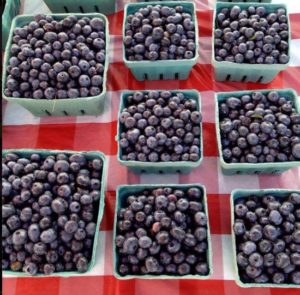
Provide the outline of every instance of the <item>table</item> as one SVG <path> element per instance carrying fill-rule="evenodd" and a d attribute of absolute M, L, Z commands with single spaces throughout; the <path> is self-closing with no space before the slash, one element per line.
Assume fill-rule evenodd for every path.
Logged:
<path fill-rule="evenodd" d="M 300 2 L 293 0 L 284 1 L 289 5 L 292 32 L 291 53 L 291 64 L 286 71 L 280 73 L 273 82 L 266 85 L 253 83 L 215 82 L 211 65 L 212 23 L 213 8 L 215 0 L 196 0 L 200 37 L 200 58 L 187 81 L 151 81 L 137 82 L 122 62 L 122 33 L 123 7 L 125 2 L 135 2 L 118 0 L 117 5 L 117 13 L 109 16 L 111 40 L 110 63 L 108 74 L 108 97 L 106 101 L 104 114 L 98 117 L 71 117 L 37 118 L 18 105 L 2 102 L 3 128 L 3 148 L 37 148 L 83 150 L 99 150 L 105 153 L 108 159 L 108 177 L 105 212 L 101 225 L 97 253 L 96 265 L 90 272 L 76 277 L 68 278 L 49 277 L 45 278 L 19 278 L 7 277 L 3 278 L 3 295 L 68 295 L 151 295 L 155 294 L 166 295 L 218 295 L 222 294 L 233 295 L 243 294 L 270 295 L 280 294 L 289 295 L 299 295 L 299 289 L 272 289 L 264 288 L 246 289 L 238 287 L 234 280 L 229 201 L 230 192 L 236 188 L 281 188 L 300 189 L 300 169 L 293 169 L 280 175 L 268 176 L 264 175 L 234 176 L 226 176 L 221 173 L 218 158 L 215 129 L 215 115 L 214 96 L 215 92 L 222 91 L 274 88 L 293 88 L 300 94 Z M 138 183 L 200 183 L 206 186 L 208 195 L 209 219 L 211 227 L 213 255 L 213 276 L 208 280 L 134 280 L 122 281 L 114 278 L 112 260 L 112 233 L 116 186 L 123 184 L 135 184 Z M 202 103 L 204 136 L 204 160 L 200 167 L 188 175 L 135 175 L 117 163 L 117 144 L 115 140 L 117 129 L 117 116 L 120 94 L 123 89 L 196 89 L 200 91 Z M 20 13 L 34 13 L 49 12 L 42 0 L 23 0 Z M 282 0 L 272 0 L 280 4 Z"/>

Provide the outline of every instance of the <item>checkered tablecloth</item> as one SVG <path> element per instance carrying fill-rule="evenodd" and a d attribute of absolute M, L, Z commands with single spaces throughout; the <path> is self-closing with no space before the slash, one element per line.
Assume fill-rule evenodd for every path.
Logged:
<path fill-rule="evenodd" d="M 106 102 L 105 113 L 98 117 L 72 117 L 36 118 L 20 106 L 3 102 L 3 148 L 36 148 L 80 150 L 99 150 L 105 153 L 109 163 L 104 217 L 101 224 L 97 252 L 96 265 L 90 272 L 77 277 L 67 278 L 52 277 L 46 278 L 19 278 L 7 277 L 3 278 L 3 295 L 10 295 L 151 295 L 155 294 L 164 295 L 236 295 L 240 294 L 273 295 L 300 295 L 299 289 L 270 289 L 266 288 L 244 289 L 237 286 L 234 280 L 234 274 L 232 246 L 230 234 L 230 212 L 229 197 L 232 190 L 236 188 L 281 188 L 300 189 L 300 169 L 293 169 L 280 175 L 225 176 L 221 173 L 218 158 L 215 128 L 215 116 L 214 93 L 220 91 L 273 88 L 294 88 L 300 96 L 300 0 L 281 1 L 288 3 L 292 30 L 291 55 L 291 64 L 286 71 L 280 73 L 272 83 L 266 85 L 251 83 L 223 83 L 215 81 L 211 64 L 212 18 L 215 0 L 196 0 L 200 37 L 200 58 L 187 81 L 151 81 L 139 82 L 134 79 L 122 60 L 122 26 L 124 2 L 135 2 L 118 0 L 116 14 L 109 16 L 111 41 L 109 70 L 107 82 L 108 94 Z M 200 183 L 206 186 L 208 195 L 209 221 L 211 226 L 213 257 L 213 276 L 208 280 L 134 280 L 124 281 L 118 280 L 113 276 L 112 253 L 113 246 L 112 239 L 113 217 L 116 187 L 121 184 L 138 184 L 140 183 Z M 203 116 L 204 158 L 201 166 L 188 175 L 135 175 L 117 162 L 117 144 L 115 140 L 117 129 L 117 114 L 121 91 L 126 89 L 197 89 L 201 95 Z M 49 12 L 42 0 L 23 0 L 21 13 L 32 13 Z M 279 3 L 281 0 L 272 0 Z"/>

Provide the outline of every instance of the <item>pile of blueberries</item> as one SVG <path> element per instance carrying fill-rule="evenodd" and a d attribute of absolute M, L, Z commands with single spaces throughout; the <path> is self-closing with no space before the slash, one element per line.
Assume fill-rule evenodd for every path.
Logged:
<path fill-rule="evenodd" d="M 215 34 L 215 59 L 220 62 L 225 61 L 238 63 L 261 64 L 286 64 L 289 60 L 289 46 L 288 42 L 289 38 L 289 31 L 287 14 L 285 8 L 280 8 L 273 12 L 267 12 L 267 8 L 260 6 L 256 7 L 250 6 L 246 9 L 241 9 L 237 4 L 230 8 L 223 8 L 217 15 L 215 25 L 216 25 Z"/>
<path fill-rule="evenodd" d="M 162 91 L 157 91 L 141 92 L 137 91 L 125 98 L 125 108 L 122 109 L 119 120 L 122 131 L 120 135 L 119 144 L 122 149 L 122 160 L 127 161 L 157 162 L 180 161 L 198 161 L 200 157 L 200 137 L 202 116 L 198 109 L 196 100 L 190 99 L 184 94 L 180 92 Z"/>
<path fill-rule="evenodd" d="M 265 94 L 259 91 L 255 91 L 249 95 L 244 95 L 240 97 L 228 97 L 225 102 L 219 103 L 219 111 L 222 151 L 223 159 L 228 163 L 256 163 L 275 162 L 300 161 L 300 114 L 296 112 L 293 102 L 276 91 L 271 91 Z"/>
<path fill-rule="evenodd" d="M 106 47 L 105 24 L 103 20 L 96 17 L 92 18 L 86 17 L 78 18 L 75 16 L 71 15 L 59 21 L 54 19 L 49 15 L 36 15 L 33 21 L 23 27 L 19 27 L 14 30 L 12 45 L 10 49 L 10 57 L 7 69 L 7 77 L 4 92 L 7 97 L 43 99 L 53 99 L 74 98 L 96 96 L 102 92 L 103 78 L 105 63 Z"/>
<path fill-rule="evenodd" d="M 195 34 L 195 24 L 193 20 L 194 16 L 184 10 L 183 6 L 170 7 L 166 5 L 148 5 L 141 8 L 136 12 L 127 16 L 127 20 L 125 28 L 124 42 L 126 57 L 129 61 L 135 61 L 148 60 L 152 61 L 159 60 L 167 60 L 190 59 L 194 58 L 196 53 Z"/>
<path fill-rule="evenodd" d="M 207 218 L 204 207 L 202 191 L 196 187 L 192 187 L 186 190 L 163 187 L 151 190 L 147 189 L 139 193 L 128 195 L 125 206 L 118 211 L 117 228 L 117 235 L 115 240 L 118 259 L 117 269 L 121 276 L 132 275 L 164 275 L 180 276 L 189 275 L 208 275 L 209 271 L 209 267 L 207 258 L 208 245 Z"/>
<path fill-rule="evenodd" d="M 233 227 L 236 238 L 237 256 L 237 262 L 239 270 L 239 274 L 242 282 L 247 283 L 300 284 L 300 193 L 291 193 L 284 197 L 276 197 L 268 193 L 262 197 L 252 196 L 237 199 L 235 203 L 235 221 Z"/>
<path fill-rule="evenodd" d="M 62 153 L 45 157 L 35 153 L 28 157 L 23 157 L 13 153 L 9 153 L 2 158 L 2 270 L 24 271 L 32 275 L 39 273 L 50 274 L 54 272 L 73 271 L 86 272 L 91 258 L 100 198 L 102 168 L 103 164 L 100 158 L 89 160 L 82 154 L 67 155 Z"/>

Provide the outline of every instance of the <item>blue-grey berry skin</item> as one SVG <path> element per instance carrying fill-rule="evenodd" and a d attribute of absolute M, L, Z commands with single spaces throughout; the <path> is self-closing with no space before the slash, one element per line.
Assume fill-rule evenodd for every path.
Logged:
<path fill-rule="evenodd" d="M 57 81 L 60 82 L 65 83 L 69 81 L 69 74 L 67 72 L 63 71 L 62 71 L 58 73 L 57 76 Z"/>
<path fill-rule="evenodd" d="M 37 265 L 35 263 L 31 262 L 30 263 L 24 266 L 23 270 L 27 273 L 31 275 L 35 275 L 38 271 Z"/>
<path fill-rule="evenodd" d="M 80 94 L 80 92 L 76 89 L 74 88 L 70 88 L 67 92 L 69 98 L 78 98 Z"/>
<path fill-rule="evenodd" d="M 152 241 L 149 237 L 145 236 L 143 236 L 139 238 L 139 242 L 138 242 L 140 247 L 144 249 L 146 249 L 150 247 L 151 247 L 152 243 Z"/>
<path fill-rule="evenodd" d="M 199 226 L 203 226 L 207 224 L 207 219 L 206 215 L 202 212 L 199 212 L 195 214 L 194 217 L 196 224 L 201 225 Z"/>
<path fill-rule="evenodd" d="M 21 229 L 18 230 L 14 232 L 12 237 L 12 241 L 14 245 L 22 245 L 26 243 L 27 239 L 27 232 L 25 230 Z"/>
<path fill-rule="evenodd" d="M 124 252 L 124 253 L 129 254 L 135 254 L 136 250 L 137 252 L 138 244 L 138 239 L 134 237 L 132 237 L 125 239 L 125 240 L 123 244 L 123 248 L 122 248 Z"/>
<path fill-rule="evenodd" d="M 255 243 L 251 241 L 249 241 L 245 242 L 242 246 L 242 249 L 244 254 L 249 255 L 255 252 L 257 248 Z"/>
<path fill-rule="evenodd" d="M 300 159 L 300 143 L 295 144 L 292 148 L 292 152 L 293 156 L 297 159 Z"/>
<path fill-rule="evenodd" d="M 89 86 L 91 82 L 90 78 L 86 75 L 81 75 L 78 80 L 81 87 L 87 87 Z"/>
<path fill-rule="evenodd" d="M 96 75 L 92 77 L 91 80 L 91 85 L 97 87 L 101 87 L 101 86 L 103 82 L 103 80 L 102 76 L 98 75 Z"/>

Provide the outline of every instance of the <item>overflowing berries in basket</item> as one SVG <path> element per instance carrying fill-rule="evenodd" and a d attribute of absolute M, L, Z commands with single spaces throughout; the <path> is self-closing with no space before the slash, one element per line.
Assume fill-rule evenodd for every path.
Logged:
<path fill-rule="evenodd" d="M 233 227 L 234 233 L 236 238 L 237 260 L 240 278 L 243 283 L 255 283 L 294 284 L 300 285 L 300 194 L 295 192 L 281 197 L 277 197 L 271 194 L 266 194 L 261 197 L 253 195 L 243 198 L 239 198 L 235 201 L 234 210 L 235 219 Z"/>
<path fill-rule="evenodd" d="M 175 7 L 170 7 L 166 5 L 146 5 L 136 12 L 128 15 L 126 20 L 124 42 L 126 58 L 130 61 L 136 61 L 147 60 L 151 61 L 162 60 L 169 60 L 190 59 L 194 58 L 196 53 L 195 34 L 195 24 L 193 20 L 194 16 L 190 13 L 185 11 L 183 6 L 179 5 Z"/>
<path fill-rule="evenodd" d="M 185 190 L 165 187 L 164 188 L 148 189 L 135 194 L 128 195 L 125 206 L 119 209 L 117 223 L 117 232 L 115 243 L 118 259 L 117 269 L 120 276 L 133 275 L 169 275 L 173 276 L 196 275 L 208 275 L 210 268 L 208 258 L 208 236 L 207 223 L 208 223 L 203 200 L 203 193 L 198 187 L 192 187 Z"/>
<path fill-rule="evenodd" d="M 215 46 L 215 58 L 217 62 L 225 61 L 237 63 L 258 64 L 286 64 L 289 60 L 289 32 L 287 12 L 284 8 L 275 9 L 271 12 L 266 8 L 262 6 L 250 6 L 246 9 L 242 9 L 237 4 L 229 8 L 223 8 L 217 15 L 215 22 L 214 42 Z"/>
<path fill-rule="evenodd" d="M 180 161 L 190 161 L 195 162 L 200 159 L 201 149 L 200 143 L 202 114 L 199 111 L 197 101 L 180 92 L 164 91 L 150 91 L 145 93 L 137 91 L 125 98 L 124 107 L 121 111 L 119 122 L 122 128 L 119 140 L 119 144 L 122 150 L 122 154 L 121 159 L 125 161 L 159 162 Z"/>
<path fill-rule="evenodd" d="M 7 69 L 7 77 L 4 92 L 7 97 L 42 99 L 55 99 L 74 98 L 96 96 L 102 92 L 103 86 L 103 78 L 105 63 L 106 49 L 105 23 L 101 18 L 95 17 L 85 17 L 79 18 L 73 15 L 68 16 L 61 20 L 56 20 L 56 18 L 49 15 L 36 15 L 34 20 L 23 26 L 15 29 L 13 35 L 12 44 L 10 48 L 10 57 Z"/>
<path fill-rule="evenodd" d="M 94 239 L 99 208 L 103 160 L 96 157 L 92 160 L 88 160 L 83 154 L 75 154 L 69 155 L 62 153 L 56 155 L 44 156 L 36 153 L 23 157 L 13 153 L 9 153 L 2 158 L 2 245 L 3 249 L 2 260 L 2 270 L 24 271 L 32 275 L 39 273 L 48 275 L 54 272 L 75 271 L 86 272 L 92 255 Z"/>
<path fill-rule="evenodd" d="M 275 162 L 300 161 L 300 114 L 295 109 L 294 103 L 278 91 L 271 91 L 265 94 L 259 91 L 255 92 L 238 97 L 234 96 L 228 98 L 224 101 L 219 103 L 219 111 L 222 152 L 223 159 L 228 163 L 256 163 Z"/>

